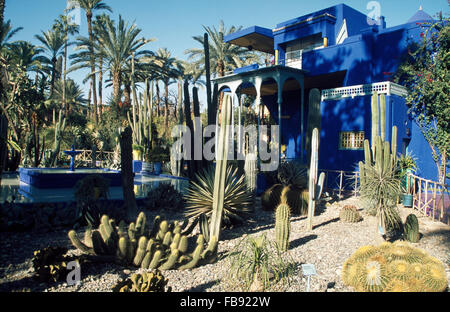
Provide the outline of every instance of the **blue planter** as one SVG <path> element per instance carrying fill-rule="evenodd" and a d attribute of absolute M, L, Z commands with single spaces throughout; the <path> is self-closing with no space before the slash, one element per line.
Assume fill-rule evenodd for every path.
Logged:
<path fill-rule="evenodd" d="M 403 205 L 406 207 L 411 208 L 413 205 L 413 195 L 408 194 L 404 194 L 403 197 Z"/>
<path fill-rule="evenodd" d="M 159 175 L 161 174 L 162 164 L 161 162 L 155 162 L 153 165 L 154 170 L 154 174 Z"/>

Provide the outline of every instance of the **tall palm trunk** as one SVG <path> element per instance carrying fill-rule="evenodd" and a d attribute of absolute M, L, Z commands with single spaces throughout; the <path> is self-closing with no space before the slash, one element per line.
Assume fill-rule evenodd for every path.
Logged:
<path fill-rule="evenodd" d="M 156 82 L 156 103 L 157 115 L 159 118 L 160 114 L 160 93 L 159 84 L 157 80 Z"/>
<path fill-rule="evenodd" d="M 0 0 L 0 25 L 3 25 L 4 17 L 4 16 L 5 0 Z"/>
<path fill-rule="evenodd" d="M 65 34 L 66 38 L 64 48 L 64 63 L 62 79 L 62 106 L 66 116 L 68 115 L 69 111 L 68 105 L 66 103 L 65 92 L 66 94 L 66 78 L 67 60 L 68 44 L 67 35 L 68 37 L 67 31 Z"/>
<path fill-rule="evenodd" d="M 169 83 L 166 79 L 166 81 L 164 81 L 165 95 L 165 102 L 164 121 L 165 131 L 167 134 L 168 130 L 168 126 L 169 108 Z"/>
<path fill-rule="evenodd" d="M 98 115 L 97 98 L 96 85 L 95 64 L 95 58 L 93 46 L 94 39 L 93 35 L 92 24 L 92 12 L 87 11 L 86 14 L 88 25 L 89 40 L 90 42 L 89 46 L 90 58 L 91 73 L 92 85 L 92 94 L 94 106 L 94 121 L 96 125 L 98 122 Z"/>
<path fill-rule="evenodd" d="M 124 96 L 124 103 L 126 103 L 128 105 L 132 104 L 131 103 L 131 87 L 129 83 L 125 83 L 124 86 L 123 94 Z"/>
<path fill-rule="evenodd" d="M 57 59 L 55 55 L 52 59 L 52 71 L 51 76 L 50 93 L 50 97 L 52 97 L 54 92 L 54 87 L 56 78 L 56 74 L 57 68 L 56 70 L 57 64 Z"/>
<path fill-rule="evenodd" d="M 121 77 L 121 76 L 120 72 L 116 70 L 113 73 L 113 91 L 114 99 L 117 103 L 118 106 L 120 101 L 119 95 L 120 96 Z"/>
<path fill-rule="evenodd" d="M 100 104 L 99 111 L 99 118 L 100 122 L 102 120 L 103 106 L 103 59 L 104 58 L 100 57 L 99 62 L 99 78 L 98 85 L 99 91 L 98 89 L 99 99 L 99 106 Z"/>

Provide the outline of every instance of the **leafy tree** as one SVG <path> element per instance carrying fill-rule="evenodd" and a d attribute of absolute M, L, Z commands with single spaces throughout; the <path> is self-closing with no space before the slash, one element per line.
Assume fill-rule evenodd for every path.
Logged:
<path fill-rule="evenodd" d="M 160 62 L 161 63 L 162 73 L 161 77 L 164 84 L 164 102 L 165 106 L 164 115 L 164 127 L 167 133 L 169 121 L 168 123 L 169 107 L 169 88 L 170 80 L 177 78 L 180 74 L 177 68 L 178 64 L 178 60 L 171 55 L 170 51 L 166 48 L 161 48 L 157 50 L 156 55 Z"/>
<path fill-rule="evenodd" d="M 55 21 L 54 28 L 62 33 L 64 37 L 64 65 L 62 73 L 62 96 L 61 103 L 66 115 L 68 112 L 68 108 L 66 104 L 65 87 L 67 71 L 68 47 L 71 43 L 69 41 L 69 36 L 77 34 L 79 31 L 79 25 L 71 24 L 67 15 L 60 15 L 58 19 Z"/>
<path fill-rule="evenodd" d="M 219 77 L 223 77 L 226 71 L 229 71 L 243 66 L 247 64 L 259 61 L 259 56 L 254 52 L 248 50 L 248 49 L 227 43 L 224 41 L 224 37 L 242 29 L 242 26 L 231 26 L 228 30 L 225 26 L 223 21 L 220 21 L 218 30 L 215 26 L 211 27 L 203 26 L 210 39 L 210 53 L 211 73 Z M 189 55 L 189 60 L 193 60 L 204 71 L 205 58 L 203 46 L 204 42 L 204 35 L 199 36 L 194 36 L 193 39 L 201 44 L 201 48 L 188 49 L 185 53 Z"/>
<path fill-rule="evenodd" d="M 42 31 L 40 35 L 36 35 L 35 38 L 43 45 L 43 49 L 47 54 L 41 58 L 43 65 L 43 69 L 47 72 L 51 74 L 50 89 L 50 98 L 53 94 L 55 81 L 58 74 L 60 74 L 58 71 L 58 57 L 63 55 L 63 50 L 65 43 L 65 38 L 62 32 L 57 29 L 52 29 L 45 32 Z"/>
<path fill-rule="evenodd" d="M 137 38 L 142 31 L 134 24 L 130 25 L 119 16 L 119 20 L 116 26 L 111 20 L 105 24 L 103 31 L 99 35 L 99 47 L 98 47 L 102 54 L 104 62 L 108 65 L 107 71 L 109 71 L 112 78 L 113 90 L 113 96 L 117 103 L 119 101 L 120 89 L 122 82 L 122 75 L 131 59 L 133 52 L 135 53 L 136 58 L 149 54 L 151 54 L 150 51 L 142 50 L 139 51 L 139 49 L 155 39 Z"/>
<path fill-rule="evenodd" d="M 411 115 L 419 127 L 430 147 L 437 169 L 440 183 L 445 184 L 447 162 L 450 152 L 450 69 L 450 27 L 448 18 L 444 19 L 441 15 L 437 22 L 420 24 L 423 30 L 421 34 L 422 40 L 417 43 L 411 43 L 407 57 L 400 67 L 396 75 L 396 81 L 406 85 L 409 92 L 406 101 Z"/>
<path fill-rule="evenodd" d="M 112 12 L 111 7 L 105 4 L 103 0 L 75 0 L 85 12 L 87 20 L 88 26 L 89 45 L 88 46 L 90 57 L 90 61 L 92 86 L 92 91 L 94 106 L 94 117 L 96 125 L 98 121 L 98 113 L 96 89 L 96 76 L 95 74 L 96 70 L 95 66 L 94 39 L 93 24 L 92 19 L 95 11 L 105 10 L 111 12 Z"/>
<path fill-rule="evenodd" d="M 0 25 L 0 49 L 2 49 L 10 44 L 10 42 L 9 42 L 13 36 L 23 29 L 23 27 L 14 28 L 13 30 L 11 23 L 9 19 L 6 23 L 2 22 Z"/>

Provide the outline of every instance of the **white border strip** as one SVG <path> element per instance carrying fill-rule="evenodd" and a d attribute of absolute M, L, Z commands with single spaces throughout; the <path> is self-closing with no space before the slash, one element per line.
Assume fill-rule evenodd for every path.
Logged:
<path fill-rule="evenodd" d="M 334 100 L 349 97 L 363 96 L 372 95 L 375 91 L 379 94 L 393 95 L 397 95 L 403 97 L 407 97 L 408 93 L 406 88 L 402 86 L 392 82 L 388 81 L 384 82 L 370 84 L 358 85 L 346 87 L 331 89 L 327 89 L 322 91 L 322 101 L 327 100 Z"/>

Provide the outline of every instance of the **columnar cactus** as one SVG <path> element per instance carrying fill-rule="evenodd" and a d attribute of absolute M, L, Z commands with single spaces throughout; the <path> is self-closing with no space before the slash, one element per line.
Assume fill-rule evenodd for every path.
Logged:
<path fill-rule="evenodd" d="M 308 216 L 308 229 L 310 232 L 313 228 L 313 218 L 315 211 L 316 202 L 320 199 L 322 193 L 325 176 L 325 173 L 322 172 L 317 180 L 318 166 L 319 140 L 319 132 L 316 127 L 313 131 L 311 147 L 311 162 L 309 174 L 309 193 Z"/>
<path fill-rule="evenodd" d="M 254 153 L 250 153 L 246 155 L 245 160 L 244 170 L 245 172 L 245 178 L 248 190 L 252 193 L 255 193 L 257 188 L 257 182 L 256 182 L 258 170 L 257 163 L 256 154 Z"/>
<path fill-rule="evenodd" d="M 404 238 L 408 241 L 413 243 L 417 243 L 419 241 L 420 237 L 419 229 L 419 225 L 417 217 L 413 214 L 411 214 L 407 216 L 404 226 Z"/>
<path fill-rule="evenodd" d="M 290 207 L 286 203 L 282 203 L 276 208 L 275 217 L 275 239 L 277 244 L 280 251 L 287 251 L 289 247 L 289 239 L 291 230 L 290 217 L 291 213 L 290 212 Z"/>
<path fill-rule="evenodd" d="M 229 148 L 228 140 L 230 136 L 230 128 L 232 108 L 231 95 L 225 95 L 222 107 L 222 121 L 221 130 L 219 136 L 219 142 L 217 147 L 215 177 L 214 183 L 213 204 L 213 210 L 210 222 L 210 237 L 214 236 L 220 239 L 220 233 L 224 201 L 226 173 L 227 172 L 227 168 L 228 146 Z"/>

